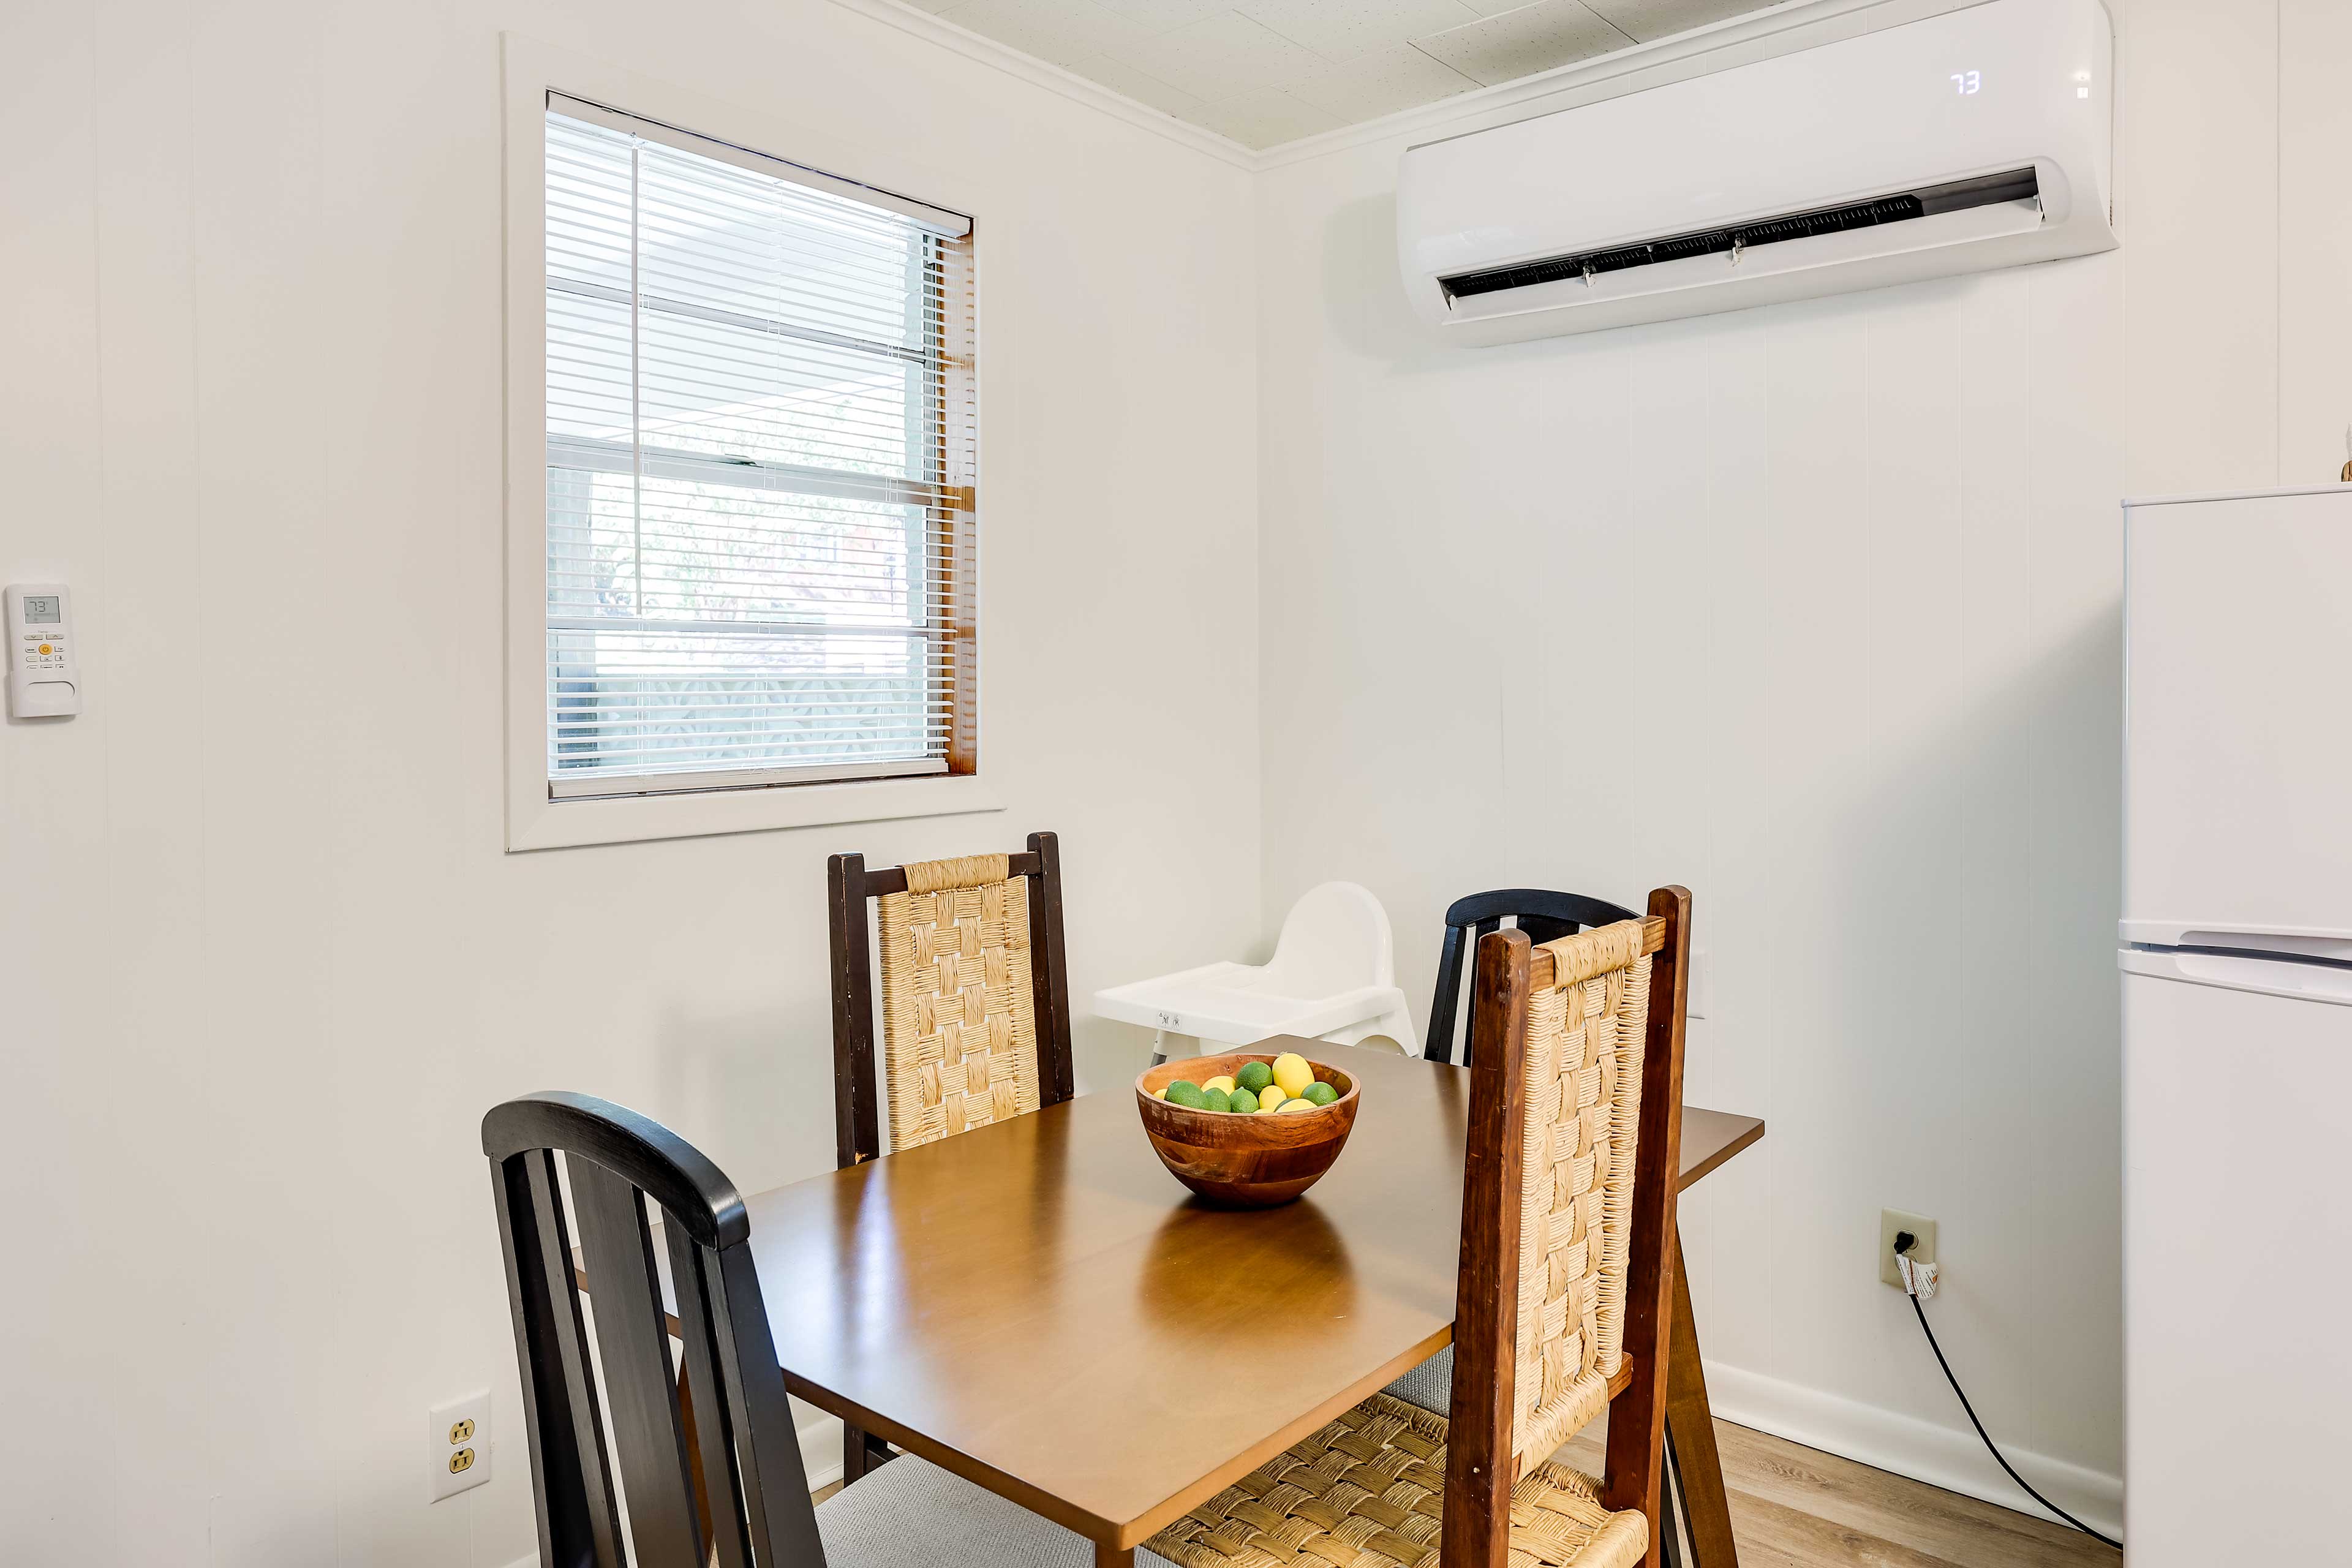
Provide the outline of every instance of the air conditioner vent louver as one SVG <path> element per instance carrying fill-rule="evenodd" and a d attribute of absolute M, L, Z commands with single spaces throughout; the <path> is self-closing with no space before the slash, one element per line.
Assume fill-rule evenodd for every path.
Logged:
<path fill-rule="evenodd" d="M 1858 202 L 1750 221 L 1740 225 L 1674 235 L 1633 245 L 1561 256 L 1439 279 L 1448 299 L 1466 298 L 1718 254 L 1734 255 L 1749 248 L 2003 203 L 2037 200 L 2040 192 L 2035 172 L 2030 167 L 1978 178 L 1940 184 Z"/>

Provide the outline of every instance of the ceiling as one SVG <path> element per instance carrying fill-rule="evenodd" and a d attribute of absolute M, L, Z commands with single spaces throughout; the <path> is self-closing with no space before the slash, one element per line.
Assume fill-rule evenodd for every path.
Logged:
<path fill-rule="evenodd" d="M 1768 7 L 1769 0 L 911 0 L 919 8 L 1256 150 L 1338 128 Z"/>

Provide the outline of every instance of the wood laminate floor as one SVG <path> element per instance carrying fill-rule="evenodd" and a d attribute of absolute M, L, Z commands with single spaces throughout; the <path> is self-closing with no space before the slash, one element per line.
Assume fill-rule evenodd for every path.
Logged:
<path fill-rule="evenodd" d="M 2068 1528 L 1719 1420 L 1716 1424 L 1741 1568 L 2117 1568 L 2121 1553 Z M 1603 1462 L 1602 1424 L 1598 1423 L 1558 1455 L 1566 1462 L 1595 1474 Z"/>
<path fill-rule="evenodd" d="M 2116 1568 L 2121 1553 L 2066 1528 L 1719 1420 L 1717 1426 L 1742 1568 Z M 1603 1464 L 1602 1426 L 1599 1424 L 1559 1452 L 1561 1460 L 1595 1473 Z M 820 1501 L 840 1489 L 837 1481 L 815 1492 Z"/>

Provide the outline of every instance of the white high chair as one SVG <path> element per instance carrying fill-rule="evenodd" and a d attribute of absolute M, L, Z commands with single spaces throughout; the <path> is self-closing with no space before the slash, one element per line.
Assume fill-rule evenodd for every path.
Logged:
<path fill-rule="evenodd" d="M 1187 1036 L 1225 1046 L 1247 1046 L 1283 1033 L 1348 1046 L 1382 1036 L 1411 1056 L 1419 1047 L 1404 994 L 1394 983 L 1391 928 L 1384 909 L 1370 890 L 1351 882 L 1333 881 L 1315 888 L 1300 898 L 1286 917 L 1272 961 L 1262 966 L 1223 962 L 1100 991 L 1093 998 L 1098 1015 L 1155 1029 L 1155 1061 L 1167 1059 L 1167 1036 Z"/>

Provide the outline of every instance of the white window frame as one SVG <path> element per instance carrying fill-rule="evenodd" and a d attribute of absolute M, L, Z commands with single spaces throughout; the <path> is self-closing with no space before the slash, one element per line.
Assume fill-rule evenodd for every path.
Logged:
<path fill-rule="evenodd" d="M 549 790 L 547 715 L 545 124 L 550 90 L 597 102 L 816 168 L 839 170 L 886 188 L 922 191 L 965 213 L 979 205 L 933 168 L 911 166 L 887 152 L 850 147 L 803 127 L 509 33 L 504 35 L 506 376 L 505 505 L 505 708 L 508 850 L 515 851 L 1001 810 L 1002 799 L 980 773 L 794 784 L 557 800 Z M 993 682 L 982 681 L 973 721 L 982 733 L 991 730 Z M 975 612 L 976 642 L 989 645 L 987 597 L 982 593 Z"/>

